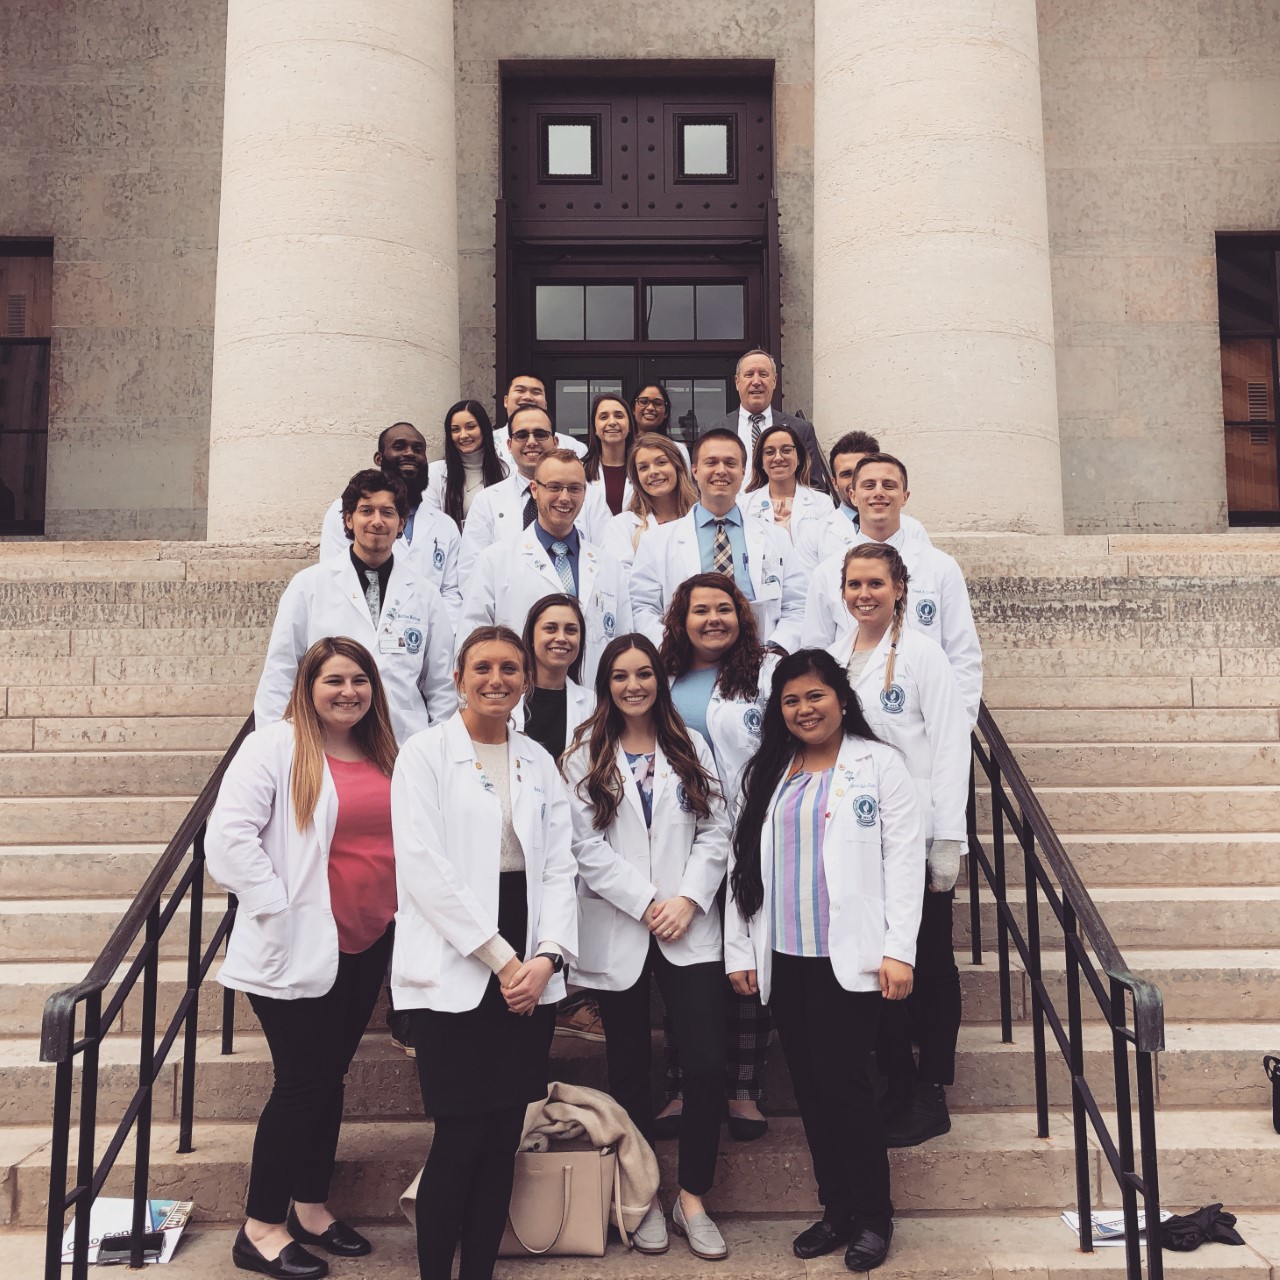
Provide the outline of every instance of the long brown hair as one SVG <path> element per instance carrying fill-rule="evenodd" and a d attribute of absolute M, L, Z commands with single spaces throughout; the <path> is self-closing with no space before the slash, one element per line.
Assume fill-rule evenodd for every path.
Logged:
<path fill-rule="evenodd" d="M 682 581 L 674 592 L 664 618 L 664 632 L 660 651 L 664 668 L 670 677 L 680 677 L 691 669 L 694 658 L 693 647 L 686 630 L 686 621 L 693 591 L 698 588 L 714 589 L 727 595 L 733 603 L 739 626 L 738 639 L 718 665 L 716 685 L 723 698 L 754 700 L 758 695 L 760 672 L 765 654 L 753 609 L 733 580 L 721 573 L 700 573 Z"/>
<path fill-rule="evenodd" d="M 640 449 L 651 449 L 662 453 L 672 464 L 676 473 L 676 488 L 675 495 L 680 516 L 686 514 L 698 500 L 698 492 L 692 480 L 688 465 L 677 444 L 666 436 L 655 432 L 647 432 L 636 439 L 627 457 L 627 475 L 632 487 L 632 497 L 627 509 L 645 521 L 653 512 L 654 508 L 640 482 L 637 471 L 637 456 Z"/>
<path fill-rule="evenodd" d="M 312 819 L 322 786 L 325 756 L 321 721 L 315 708 L 312 690 L 324 664 L 332 657 L 342 656 L 356 663 L 370 683 L 371 701 L 369 711 L 353 726 L 352 736 L 363 755 L 389 777 L 393 771 L 398 749 L 392 728 L 386 696 L 377 666 L 370 652 L 356 641 L 347 637 L 337 636 L 319 639 L 306 652 L 300 661 L 289 701 L 283 719 L 292 723 L 294 731 L 294 754 L 291 775 L 291 797 L 298 830 L 303 832 Z"/>
<path fill-rule="evenodd" d="M 605 649 L 600 660 L 595 680 L 596 708 L 591 717 L 577 728 L 564 758 L 573 754 L 585 741 L 589 741 L 590 767 L 576 789 L 578 796 L 593 807 L 592 828 L 603 831 L 612 823 L 624 796 L 625 783 L 617 764 L 617 748 L 624 726 L 624 717 L 611 695 L 611 679 L 614 663 L 623 654 L 634 649 L 643 653 L 650 661 L 656 677 L 656 695 L 652 712 L 657 742 L 684 789 L 686 805 L 700 818 L 710 817 L 710 798 L 715 790 L 714 779 L 701 764 L 686 727 L 674 705 L 655 645 L 643 634 L 633 633 L 617 637 Z"/>
<path fill-rule="evenodd" d="M 595 423 L 596 414 L 601 404 L 614 401 L 624 409 L 628 425 L 628 433 L 624 442 L 624 467 L 633 449 L 636 437 L 636 426 L 632 409 L 620 393 L 604 392 L 596 395 L 592 400 L 589 413 L 587 450 L 582 460 L 588 482 L 600 479 L 602 463 L 602 444 L 596 432 Z"/>
<path fill-rule="evenodd" d="M 890 634 L 890 648 L 885 670 L 883 691 L 888 692 L 893 685 L 897 650 L 906 616 L 909 573 L 905 564 L 897 550 L 889 544 L 868 542 L 853 545 L 846 553 L 842 563 L 840 588 L 842 601 L 848 566 L 853 559 L 879 560 L 883 562 L 895 587 L 901 587 L 901 594 L 895 602 Z"/>
<path fill-rule="evenodd" d="M 780 432 L 787 434 L 795 447 L 797 458 L 797 467 L 794 477 L 797 484 L 810 487 L 810 461 L 808 453 L 795 429 L 783 422 L 776 422 L 761 433 L 754 448 L 751 460 L 751 474 L 744 488 L 744 492 L 751 492 L 763 487 L 767 488 L 769 479 L 763 463 L 763 450 L 766 440 L 773 434 Z"/>

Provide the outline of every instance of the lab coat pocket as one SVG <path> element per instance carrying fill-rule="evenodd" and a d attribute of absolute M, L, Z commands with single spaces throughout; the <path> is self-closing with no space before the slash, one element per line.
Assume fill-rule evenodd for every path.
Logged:
<path fill-rule="evenodd" d="M 237 915 L 222 976 L 258 988 L 283 989 L 287 984 L 289 970 L 292 911 L 286 907 L 280 910 L 260 915 Z"/>
<path fill-rule="evenodd" d="M 618 910 L 605 899 L 588 889 L 580 881 L 578 899 L 578 952 L 574 971 L 587 975 L 599 975 L 608 973 L 611 966 L 614 934 L 618 924 Z"/>
<path fill-rule="evenodd" d="M 413 911 L 397 911 L 392 960 L 391 986 L 424 989 L 438 986 L 441 976 L 443 937 Z"/>

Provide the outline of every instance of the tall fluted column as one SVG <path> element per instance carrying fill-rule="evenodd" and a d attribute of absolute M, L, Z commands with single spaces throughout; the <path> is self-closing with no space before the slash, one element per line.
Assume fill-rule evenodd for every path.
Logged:
<path fill-rule="evenodd" d="M 377 432 L 399 419 L 413 420 L 429 437 L 439 429 L 434 417 L 457 396 L 459 367 L 453 4 L 447 0 L 229 0 L 220 224 L 213 369 L 208 532 L 210 540 L 318 536 L 321 515 L 353 470 L 369 465 Z"/>
<path fill-rule="evenodd" d="M 912 510 L 934 529 L 1062 532 L 1062 505 L 1036 8 L 1029 0 L 815 0 L 815 187 L 814 418 L 828 442 L 852 426 L 870 430 L 909 466 Z"/>

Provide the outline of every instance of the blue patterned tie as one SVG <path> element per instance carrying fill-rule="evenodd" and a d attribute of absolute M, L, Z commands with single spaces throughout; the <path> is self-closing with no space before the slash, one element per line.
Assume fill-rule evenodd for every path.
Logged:
<path fill-rule="evenodd" d="M 554 556 L 554 566 L 567 594 L 576 596 L 576 587 L 572 570 L 568 555 L 568 545 L 562 541 L 556 541 L 551 544 L 551 550 Z"/>

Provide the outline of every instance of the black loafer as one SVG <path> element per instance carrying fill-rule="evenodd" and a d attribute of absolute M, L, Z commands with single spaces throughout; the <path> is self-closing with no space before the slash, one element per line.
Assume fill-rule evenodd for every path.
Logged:
<path fill-rule="evenodd" d="M 329 1274 L 328 1263 L 310 1253 L 297 1242 L 285 1245 L 277 1259 L 269 1260 L 253 1245 L 242 1226 L 232 1246 L 233 1263 L 239 1269 L 255 1272 L 282 1280 L 321 1280 Z"/>
<path fill-rule="evenodd" d="M 798 1235 L 793 1242 L 793 1252 L 798 1258 L 806 1260 L 816 1258 L 833 1252 L 848 1242 L 853 1233 L 853 1223 L 847 1223 L 841 1226 L 824 1219 L 814 1224 Z"/>
<path fill-rule="evenodd" d="M 302 1227 L 292 1206 L 286 1221 L 286 1228 L 296 1241 L 324 1249 L 332 1255 L 343 1257 L 355 1257 L 366 1256 L 372 1252 L 371 1242 L 348 1225 L 335 1219 L 323 1234 L 310 1233 Z"/>
<path fill-rule="evenodd" d="M 757 1119 L 741 1116 L 729 1111 L 728 1118 L 728 1128 L 730 1136 L 737 1141 L 745 1142 L 756 1140 L 764 1136 L 768 1130 L 768 1119 Z"/>
<path fill-rule="evenodd" d="M 845 1265 L 851 1272 L 868 1271 L 878 1267 L 886 1260 L 893 1234 L 893 1226 L 891 1222 L 885 1235 L 866 1227 L 857 1231 L 845 1254 Z"/>

